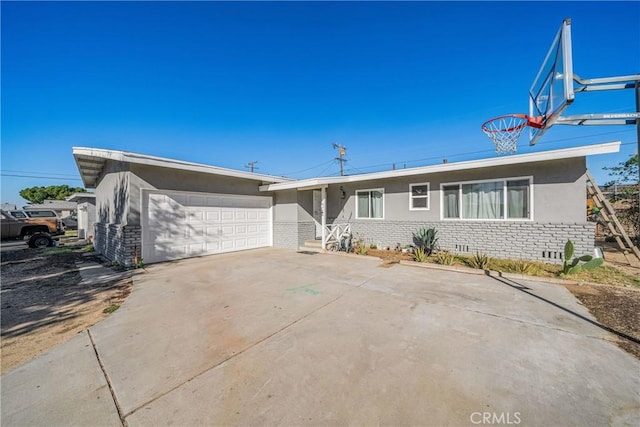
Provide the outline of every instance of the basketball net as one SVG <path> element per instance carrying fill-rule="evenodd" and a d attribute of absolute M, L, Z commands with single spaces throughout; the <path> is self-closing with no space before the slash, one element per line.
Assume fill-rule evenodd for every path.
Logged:
<path fill-rule="evenodd" d="M 491 140 L 495 146 L 496 153 L 501 154 L 515 153 L 517 150 L 517 142 L 526 126 L 541 127 L 537 120 L 531 118 L 524 114 L 511 114 L 497 117 L 486 122 L 482 126 L 482 130 Z"/>

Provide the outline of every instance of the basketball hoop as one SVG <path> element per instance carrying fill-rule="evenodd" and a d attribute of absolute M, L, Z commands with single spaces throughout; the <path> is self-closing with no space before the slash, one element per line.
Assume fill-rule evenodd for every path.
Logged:
<path fill-rule="evenodd" d="M 513 153 L 517 151 L 517 142 L 525 127 L 530 126 L 536 128 L 543 128 L 542 117 L 531 117 L 524 114 L 509 114 L 496 117 L 485 122 L 482 126 L 483 132 L 491 139 L 495 146 L 496 153 L 500 154 Z"/>

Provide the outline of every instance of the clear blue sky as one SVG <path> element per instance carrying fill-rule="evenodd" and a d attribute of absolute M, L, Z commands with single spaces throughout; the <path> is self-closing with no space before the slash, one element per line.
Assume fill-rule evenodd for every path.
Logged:
<path fill-rule="evenodd" d="M 407 167 L 496 156 L 493 146 L 479 128 L 486 119 L 505 113 L 528 112 L 528 90 L 563 18 L 572 18 L 574 71 L 585 79 L 640 73 L 640 2 L 410 2 L 404 3 L 312 2 L 180 2 L 1 2 L 2 31 L 2 202 L 24 204 L 17 192 L 33 185 L 81 185 L 70 147 L 77 146 L 117 149 L 239 169 L 257 159 L 257 172 L 301 178 L 339 173 L 332 142 L 347 146 L 347 174 L 389 169 L 393 163 Z M 635 126 L 555 127 L 532 149 L 521 139 L 518 153 L 618 140 L 624 143 L 621 154 L 590 158 L 588 167 L 601 184 L 608 177 L 601 167 L 622 162 L 637 151 Z M 635 111 L 633 90 L 579 95 L 566 114 Z M 28 178 L 9 175 L 29 175 L 43 178 Z"/>

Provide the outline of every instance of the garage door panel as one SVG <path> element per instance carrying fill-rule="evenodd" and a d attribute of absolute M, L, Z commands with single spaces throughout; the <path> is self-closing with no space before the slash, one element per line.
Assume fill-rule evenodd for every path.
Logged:
<path fill-rule="evenodd" d="M 206 211 L 206 221 L 212 223 L 216 223 L 220 221 L 220 211 L 218 210 L 210 210 Z"/>
<path fill-rule="evenodd" d="M 205 236 L 205 228 L 203 227 L 191 227 L 186 229 L 185 237 L 190 238 L 200 238 Z"/>
<path fill-rule="evenodd" d="M 234 219 L 234 212 L 229 210 L 223 210 L 221 213 L 221 221 L 226 222 L 232 222 Z"/>
<path fill-rule="evenodd" d="M 210 241 L 206 243 L 206 249 L 208 253 L 216 253 L 220 251 L 221 250 L 221 246 L 219 241 L 214 241 L 212 242 Z"/>
<path fill-rule="evenodd" d="M 231 237 L 233 234 L 234 230 L 234 226 L 232 225 L 224 225 L 220 227 L 220 231 L 223 237 Z"/>
<path fill-rule="evenodd" d="M 271 245 L 271 199 L 263 197 L 241 196 L 210 194 L 198 194 L 171 191 L 161 192 L 143 192 L 142 208 L 143 259 L 148 263 L 166 260 L 268 246 Z"/>
<path fill-rule="evenodd" d="M 188 255 L 195 256 L 203 255 L 207 252 L 206 249 L 206 244 L 204 243 L 191 243 L 187 245 L 188 251 Z"/>
<path fill-rule="evenodd" d="M 190 210 L 186 212 L 186 218 L 188 222 L 201 222 L 205 219 L 205 215 L 204 211 L 192 211 Z"/>

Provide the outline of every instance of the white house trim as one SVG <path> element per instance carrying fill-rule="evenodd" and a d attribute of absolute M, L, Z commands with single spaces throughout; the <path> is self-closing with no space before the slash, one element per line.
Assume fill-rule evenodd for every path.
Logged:
<path fill-rule="evenodd" d="M 253 173 L 190 162 L 128 152 L 103 149 L 80 147 L 72 147 L 73 154 L 81 176 L 83 183 L 86 188 L 95 188 L 105 163 L 108 160 L 175 169 L 249 179 L 272 183 L 288 182 L 290 179 L 282 177 Z"/>
<path fill-rule="evenodd" d="M 355 218 L 361 220 L 372 220 L 377 221 L 385 219 L 385 212 L 386 208 L 385 193 L 384 188 L 372 188 L 368 189 L 359 189 L 355 190 Z M 367 192 L 370 193 L 369 200 L 369 213 L 371 210 L 371 193 L 375 191 L 382 193 L 382 216 L 378 218 L 372 217 L 360 217 L 358 214 L 358 193 L 363 193 Z"/>
<path fill-rule="evenodd" d="M 517 176 L 513 177 L 462 181 L 448 182 L 440 184 L 440 220 L 445 222 L 454 221 L 476 222 L 480 221 L 487 222 L 534 222 L 534 180 L 532 175 L 526 176 Z M 459 185 L 459 199 L 462 204 L 462 185 L 467 184 L 486 183 L 489 182 L 503 182 L 503 205 L 505 210 L 503 218 L 490 219 L 486 218 L 444 218 L 444 187 Z M 528 202 L 529 210 L 529 218 L 508 218 L 507 205 L 507 183 L 510 181 L 518 181 L 520 180 L 529 182 L 529 198 Z"/>
<path fill-rule="evenodd" d="M 423 182 L 421 183 L 413 183 L 409 184 L 409 211 L 429 211 L 431 204 L 431 189 L 430 182 Z M 413 187 L 418 186 L 427 186 L 427 196 L 415 196 L 418 198 L 425 198 L 427 201 L 427 206 L 423 208 L 417 208 L 413 207 L 413 202 L 414 198 L 413 193 Z"/>
<path fill-rule="evenodd" d="M 615 153 L 619 152 L 621 141 L 614 141 L 605 143 L 540 152 L 506 156 L 484 159 L 450 163 L 404 169 L 347 176 L 315 178 L 269 184 L 260 186 L 260 191 L 274 191 L 292 189 L 302 189 L 327 185 L 399 177 L 454 171 L 475 169 L 518 164 L 547 161 L 588 156 L 593 155 Z"/>

